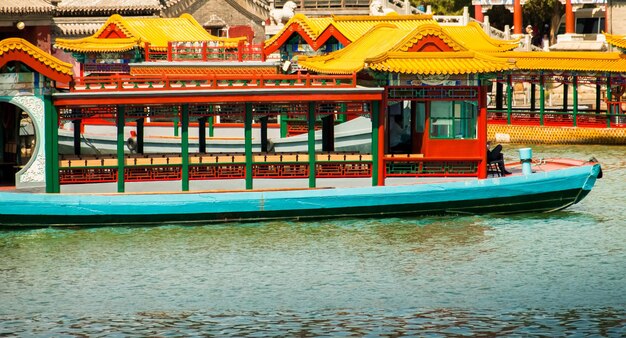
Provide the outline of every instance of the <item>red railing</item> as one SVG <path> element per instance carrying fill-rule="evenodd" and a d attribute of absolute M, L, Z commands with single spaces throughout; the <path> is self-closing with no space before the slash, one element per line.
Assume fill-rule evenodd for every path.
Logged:
<path fill-rule="evenodd" d="M 117 74 L 109 76 L 98 76 L 76 77 L 70 85 L 70 91 L 75 92 L 129 91 L 162 90 L 186 90 L 219 89 L 264 88 L 289 87 L 317 88 L 324 87 L 344 87 L 351 88 L 356 87 L 356 73 L 349 75 L 314 75 L 297 73 L 290 75 L 269 75 L 265 74 L 253 75 L 154 75 L 136 76 L 121 74 Z"/>
<path fill-rule="evenodd" d="M 265 61 L 264 44 L 255 45 L 240 41 L 236 47 L 226 47 L 223 42 L 207 41 L 201 41 L 197 42 L 168 42 L 167 49 L 163 51 L 150 50 L 150 43 L 145 43 L 144 47 L 145 57 L 145 61 L 179 61 L 213 61 L 217 62 L 222 61 L 236 61 L 240 62 L 247 61 Z"/>

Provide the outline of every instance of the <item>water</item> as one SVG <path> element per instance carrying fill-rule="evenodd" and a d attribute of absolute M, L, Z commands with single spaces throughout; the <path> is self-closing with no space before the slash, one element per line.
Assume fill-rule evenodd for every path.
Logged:
<path fill-rule="evenodd" d="M 626 336 L 626 181 L 626 147 L 590 146 L 532 146 L 535 158 L 562 156 L 585 159 L 593 155 L 603 164 L 604 176 L 584 201 L 564 211 L 545 215 L 435 217 L 402 219 L 398 218 L 309 222 L 272 222 L 185 227 L 180 226 L 73 229 L 46 229 L 0 232 L 0 336 L 242 336 L 567 336 L 602 336 L 617 337 Z M 509 145 L 504 147 L 508 159 L 513 159 L 515 149 L 526 145 Z"/>

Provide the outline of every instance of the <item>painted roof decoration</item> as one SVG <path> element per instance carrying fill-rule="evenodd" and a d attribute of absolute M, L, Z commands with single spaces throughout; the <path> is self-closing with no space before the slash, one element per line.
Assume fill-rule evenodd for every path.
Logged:
<path fill-rule="evenodd" d="M 43 0 L 5 0 L 0 2 L 0 13 L 17 14 L 40 13 L 52 13 L 54 9 L 54 6 L 50 4 L 50 2 Z"/>
<path fill-rule="evenodd" d="M 390 23 L 383 23 L 372 28 L 360 38 L 341 50 L 321 56 L 311 57 L 299 57 L 298 64 L 303 67 L 317 72 L 331 74 L 348 74 L 362 70 L 366 67 L 381 71 L 414 74 L 460 74 L 494 72 L 512 69 L 512 63 L 488 54 L 514 49 L 517 45 L 517 41 L 495 42 L 490 39 L 476 26 L 472 25 L 465 27 L 465 32 L 461 29 L 450 30 L 435 23 L 427 23 L 411 29 L 400 27 Z M 465 42 L 464 39 L 473 39 Z"/>
<path fill-rule="evenodd" d="M 626 72 L 626 55 L 615 52 L 508 52 L 496 55 L 501 58 L 515 59 L 515 64 L 517 69 L 526 70 L 542 70 L 592 72 Z"/>
<path fill-rule="evenodd" d="M 418 26 L 426 24 L 437 24 L 431 14 L 409 15 L 363 16 L 335 16 L 316 18 L 309 18 L 302 14 L 297 14 L 284 25 L 281 31 L 265 41 L 266 52 L 270 53 L 278 49 L 294 32 L 298 32 L 315 50 L 322 46 L 329 37 L 333 36 L 345 46 L 358 39 L 375 26 L 384 23 L 390 23 L 401 29 L 413 29 Z"/>
<path fill-rule="evenodd" d="M 616 35 L 612 34 L 604 33 L 606 40 L 607 43 L 621 49 L 626 49 L 626 36 L 622 35 Z"/>
<path fill-rule="evenodd" d="M 64 62 L 49 54 L 27 41 L 20 38 L 8 38 L 0 41 L 0 67 L 9 61 L 16 60 L 23 62 L 33 61 L 33 64 L 28 64 L 46 76 L 55 80 L 70 81 L 73 73 L 71 64 Z"/>
<path fill-rule="evenodd" d="M 236 47 L 240 40 L 245 40 L 245 37 L 235 38 L 222 38 L 211 35 L 189 14 L 184 14 L 177 18 L 146 18 L 132 17 L 126 18 L 114 13 L 96 33 L 89 37 L 78 39 L 56 39 L 55 47 L 69 51 L 80 52 L 118 52 L 127 51 L 137 47 L 143 48 L 145 43 L 149 43 L 152 50 L 166 50 L 168 42 L 201 41 L 214 41 L 223 43 L 227 47 Z"/>

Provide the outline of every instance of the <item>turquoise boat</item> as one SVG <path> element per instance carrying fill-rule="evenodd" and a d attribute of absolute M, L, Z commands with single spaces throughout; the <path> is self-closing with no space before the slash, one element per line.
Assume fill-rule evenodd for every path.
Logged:
<path fill-rule="evenodd" d="M 369 187 L 256 190 L 214 192 L 79 194 L 57 194 L 10 192 L 0 192 L 0 225 L 16 227 L 25 226 L 86 226 L 180 224 L 287 219 L 303 220 L 342 217 L 379 217 L 454 214 L 501 214 L 549 212 L 564 209 L 582 200 L 591 190 L 601 171 L 600 164 L 568 160 L 549 160 L 533 166 L 533 172 L 525 175 L 519 166 L 510 166 L 513 175 L 483 179 L 456 179 L 442 180 L 426 183 Z"/>
<path fill-rule="evenodd" d="M 153 41 L 167 41 L 167 46 L 150 45 L 120 46 L 120 53 L 106 53 L 97 48 L 119 42 L 113 35 L 97 34 L 86 40 L 56 41 L 57 47 L 72 51 L 83 70 L 91 68 L 94 55 L 103 60 L 128 64 L 129 72 L 110 74 L 72 74 L 73 67 L 22 39 L 11 38 L 0 41 L 0 65 L 24 64 L 19 75 L 4 74 L 0 82 L 0 115 L 7 128 L 0 137 L 0 185 L 8 187 L 0 190 L 0 227 L 148 225 L 349 217 L 398 217 L 419 215 L 536 213 L 560 210 L 579 202 L 589 193 L 601 172 L 599 163 L 574 160 L 533 160 L 530 148 L 521 149 L 518 163 L 495 163 L 487 153 L 488 96 L 494 83 L 506 77 L 510 81 L 519 68 L 506 57 L 491 56 L 517 47 L 517 41 L 495 42 L 474 25 L 452 29 L 435 24 L 428 15 L 388 19 L 355 18 L 354 22 L 368 27 L 360 37 L 341 50 L 322 56 L 298 57 L 300 71 L 293 73 L 268 60 L 220 63 L 207 59 L 206 40 L 196 40 L 201 49 L 188 47 L 182 60 L 174 56 L 191 42 L 176 41 L 169 19 L 149 19 L 152 31 L 166 34 Z M 110 149 L 99 149 L 90 141 L 90 153 L 82 146 L 94 124 L 107 126 Z M 172 147 L 151 147 L 151 127 L 170 127 Z M 101 30 L 109 32 L 134 22 L 113 15 Z M 32 124 L 32 132 L 21 134 L 22 122 Z M 60 135 L 58 126 L 69 126 L 71 135 Z M 217 148 L 223 138 L 235 148 Z M 251 48 L 243 43 L 237 46 L 238 55 Z M 167 50 L 167 61 L 156 58 L 162 51 Z M 468 46 L 460 42 L 470 40 L 477 42 Z M 406 28 L 402 20 L 413 20 Z M 176 19 L 182 23 L 190 17 Z"/>

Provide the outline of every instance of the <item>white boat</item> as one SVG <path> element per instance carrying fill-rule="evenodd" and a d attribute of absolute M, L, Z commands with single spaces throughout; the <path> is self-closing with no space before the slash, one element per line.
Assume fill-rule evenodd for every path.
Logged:
<path fill-rule="evenodd" d="M 334 126 L 334 139 L 335 151 L 367 153 L 371 152 L 371 119 L 363 117 L 359 117 Z M 81 154 L 114 154 L 117 150 L 117 138 L 115 132 L 115 126 L 107 125 L 85 125 L 85 132 L 80 134 Z M 173 133 L 171 127 L 145 127 L 144 153 L 176 153 L 181 151 L 181 138 L 177 136 L 167 136 Z M 245 149 L 244 144 L 243 129 L 225 128 L 218 137 L 207 137 L 206 144 L 206 153 L 234 153 L 241 152 Z M 280 152 L 306 152 L 308 144 L 308 134 L 302 134 L 284 138 L 280 138 L 278 128 L 268 128 L 268 135 L 269 151 Z M 67 124 L 58 130 L 59 148 L 59 154 L 74 154 L 74 131 L 71 124 Z M 261 152 L 260 130 L 255 128 L 252 141 L 252 152 Z M 199 152 L 199 139 L 196 132 L 189 136 L 189 152 Z M 136 128 L 127 126 L 124 133 L 127 144 L 125 151 L 130 154 L 132 147 L 128 147 L 128 140 Z M 322 131 L 318 129 L 315 133 L 316 151 L 322 151 Z"/>

